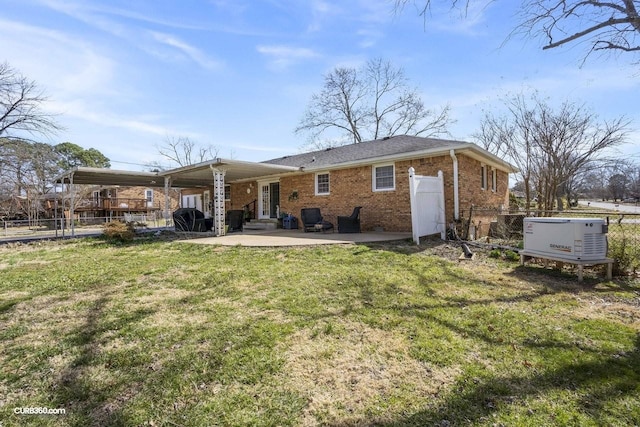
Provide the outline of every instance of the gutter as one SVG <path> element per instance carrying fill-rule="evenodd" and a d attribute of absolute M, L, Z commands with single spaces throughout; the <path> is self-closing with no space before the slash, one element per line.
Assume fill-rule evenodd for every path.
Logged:
<path fill-rule="evenodd" d="M 458 160 L 455 154 L 455 150 L 451 149 L 449 153 L 453 161 L 453 179 L 454 189 L 453 187 L 454 193 L 454 220 L 459 220 L 459 188 L 458 165 Z"/>

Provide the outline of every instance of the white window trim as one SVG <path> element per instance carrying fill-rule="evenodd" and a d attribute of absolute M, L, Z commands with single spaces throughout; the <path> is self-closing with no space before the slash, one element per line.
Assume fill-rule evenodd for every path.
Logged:
<path fill-rule="evenodd" d="M 230 201 L 231 199 L 230 200 L 231 194 L 231 188 L 230 184 L 225 184 L 225 201 Z M 227 190 L 226 192 L 227 186 L 229 189 L 229 198 L 226 197 Z"/>
<path fill-rule="evenodd" d="M 315 195 L 317 196 L 321 196 L 330 195 L 331 185 L 331 178 L 330 174 L 327 170 L 326 172 L 317 172 L 314 177 L 315 189 Z M 329 191 L 327 192 L 320 193 L 318 189 L 318 177 L 321 175 L 327 175 L 329 180 L 328 183 L 329 187 Z"/>
<path fill-rule="evenodd" d="M 146 188 L 144 192 L 145 200 L 145 204 L 147 208 L 155 206 L 154 205 L 154 193 L 153 189 Z"/>
<path fill-rule="evenodd" d="M 391 191 L 395 191 L 396 187 L 396 183 L 395 164 L 393 163 L 386 163 L 384 164 L 377 164 L 372 166 L 372 191 L 377 192 Z M 387 167 L 391 165 L 393 172 L 392 176 L 393 180 L 393 186 L 389 188 L 377 188 L 376 183 L 376 169 L 383 167 Z"/>

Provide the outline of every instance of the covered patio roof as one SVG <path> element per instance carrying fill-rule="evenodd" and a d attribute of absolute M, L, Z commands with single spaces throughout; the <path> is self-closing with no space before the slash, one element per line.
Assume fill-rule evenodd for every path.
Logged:
<path fill-rule="evenodd" d="M 55 183 L 74 184 L 103 185 L 133 186 L 160 187 L 164 187 L 164 178 L 157 173 L 153 172 L 142 172 L 115 170 L 101 168 L 77 167 L 67 171 L 55 178 Z"/>
<path fill-rule="evenodd" d="M 55 178 L 55 183 L 67 183 L 97 185 L 106 185 L 156 187 L 165 187 L 165 177 L 171 178 L 171 187 L 186 188 L 200 187 L 211 184 L 213 177 L 213 169 L 225 170 L 225 181 L 230 182 L 247 179 L 257 178 L 282 173 L 299 171 L 298 167 L 232 160 L 228 159 L 217 158 L 213 160 L 166 171 L 152 172 L 127 171 L 110 169 L 82 167 L 72 169 Z"/>
<path fill-rule="evenodd" d="M 213 177 L 213 169 L 225 170 L 225 182 L 232 182 L 240 180 L 254 179 L 278 174 L 295 172 L 301 169 L 298 167 L 277 165 L 273 164 L 242 161 L 218 158 L 213 160 L 183 167 L 167 171 L 160 172 L 160 176 L 170 176 L 173 187 L 195 187 L 202 186 L 212 181 Z"/>

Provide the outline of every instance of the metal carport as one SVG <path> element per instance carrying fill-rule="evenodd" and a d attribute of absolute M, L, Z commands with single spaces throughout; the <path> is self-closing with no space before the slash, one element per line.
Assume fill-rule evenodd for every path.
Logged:
<path fill-rule="evenodd" d="M 216 235 L 225 235 L 224 224 L 225 215 L 224 206 L 224 190 L 225 180 L 231 182 L 300 171 L 298 167 L 285 166 L 263 163 L 240 161 L 229 159 L 217 158 L 212 160 L 192 165 L 164 171 L 152 172 L 130 171 L 97 168 L 77 167 L 65 172 L 54 179 L 54 184 L 67 184 L 72 186 L 76 184 L 160 187 L 165 187 L 165 209 L 164 214 L 167 219 L 170 213 L 168 192 L 170 188 L 197 188 L 213 184 L 214 190 L 214 224 Z M 73 219 L 73 191 L 72 196 L 70 214 Z M 76 232 L 71 221 L 72 236 Z"/>

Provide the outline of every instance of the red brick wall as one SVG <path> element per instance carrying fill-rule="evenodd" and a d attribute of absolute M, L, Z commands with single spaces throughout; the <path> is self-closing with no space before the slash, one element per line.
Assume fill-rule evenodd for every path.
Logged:
<path fill-rule="evenodd" d="M 231 198 L 229 208 L 234 210 L 241 209 L 247 204 L 251 203 L 254 200 L 256 200 L 256 210 L 257 208 L 257 200 L 259 196 L 258 189 L 258 185 L 256 181 L 252 182 L 232 183 L 231 186 Z"/>
<path fill-rule="evenodd" d="M 437 157 L 395 162 L 395 191 L 372 191 L 372 166 L 366 166 L 330 171 L 330 195 L 315 195 L 315 173 L 283 176 L 280 181 L 281 211 L 290 213 L 299 218 L 301 209 L 308 207 L 319 207 L 325 219 L 337 225 L 337 215 L 350 215 L 355 206 L 362 206 L 361 217 L 363 231 L 382 228 L 386 231 L 411 231 L 411 223 L 408 172 L 409 167 L 413 167 L 418 175 L 436 176 L 439 170 L 443 170 L 445 193 L 446 222 L 452 221 L 454 216 L 453 185 L 453 162 L 449 155 Z M 497 171 L 497 191 L 481 190 L 481 162 L 463 155 L 457 155 L 458 160 L 460 213 L 466 213 L 472 204 L 480 206 L 499 206 L 508 202 L 508 173 Z M 298 194 L 298 199 L 289 201 L 288 196 L 295 190 Z"/>
<path fill-rule="evenodd" d="M 325 220 L 332 222 L 337 228 L 337 215 L 350 215 L 356 206 L 362 206 L 361 219 L 363 232 L 381 228 L 387 231 L 411 231 L 411 226 L 408 169 L 413 166 L 417 175 L 435 176 L 441 169 L 444 178 L 446 222 L 454 221 L 453 161 L 449 155 L 436 157 L 395 162 L 395 190 L 387 191 L 372 191 L 372 166 L 363 166 L 346 169 L 328 171 L 330 176 L 330 195 L 315 195 L 315 173 L 283 175 L 280 179 L 280 212 L 291 213 L 299 219 L 301 208 L 316 207 L 320 208 Z M 508 205 L 508 173 L 497 170 L 497 188 L 495 192 L 491 190 L 491 168 L 488 168 L 488 189 L 481 189 L 481 162 L 462 154 L 457 154 L 459 178 L 459 198 L 460 214 L 466 218 L 472 204 L 480 207 Z M 241 209 L 245 205 L 259 198 L 259 189 L 257 181 L 230 184 L 231 200 L 226 203 L 226 209 Z M 183 190 L 183 194 L 202 194 L 205 188 Z M 297 191 L 297 199 L 289 197 Z M 208 188 L 213 195 L 213 187 Z M 485 220 L 488 228 L 489 218 Z"/>

